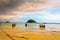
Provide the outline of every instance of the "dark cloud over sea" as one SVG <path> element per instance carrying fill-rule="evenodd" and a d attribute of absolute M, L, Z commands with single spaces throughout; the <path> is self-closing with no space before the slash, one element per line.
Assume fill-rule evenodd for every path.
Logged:
<path fill-rule="evenodd" d="M 45 3 L 45 1 L 42 1 L 42 0 L 0 0 L 0 14 L 5 14 L 5 12 L 11 11 L 11 10 L 16 10 L 17 7 L 19 6 L 20 8 L 21 6 L 25 5 L 25 6 L 29 6 L 30 3 L 30 6 L 32 6 L 33 7 L 33 3 L 34 5 L 37 6 L 35 5 L 36 3 Z M 26 5 L 26 2 L 28 5 Z M 34 4 L 35 3 L 35 4 Z M 21 11 L 21 10 L 20 11 Z"/>
<path fill-rule="evenodd" d="M 3 20 L 7 19 L 11 20 L 10 19 L 15 17 L 15 16 L 23 13 L 24 14 L 30 14 L 26 12 L 30 12 L 39 11 L 43 10 L 55 7 L 60 7 L 60 3 L 59 5 L 60 1 L 60 0 L 0 0 L 0 20 L 5 19 Z M 7 18 L 8 17 L 10 18 Z"/>

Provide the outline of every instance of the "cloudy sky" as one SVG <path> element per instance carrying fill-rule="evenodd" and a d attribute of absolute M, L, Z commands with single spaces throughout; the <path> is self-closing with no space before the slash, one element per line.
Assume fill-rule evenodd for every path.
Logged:
<path fill-rule="evenodd" d="M 3 22 L 7 21 L 16 22 L 25 22 L 30 19 L 33 19 L 37 21 L 38 22 L 60 22 L 60 0 L 0 0 L 0 22 L 2 22 L 3 20 Z"/>

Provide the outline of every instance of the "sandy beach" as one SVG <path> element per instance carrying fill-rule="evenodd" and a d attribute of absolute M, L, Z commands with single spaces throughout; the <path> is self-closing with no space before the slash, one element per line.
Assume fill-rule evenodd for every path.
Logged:
<path fill-rule="evenodd" d="M 37 30 L 25 29 L 15 28 L 11 29 L 13 28 L 1 28 L 0 31 L 0 40 L 60 40 L 60 32 L 56 32 L 54 31 L 55 32 L 44 30 Z M 5 32 L 5 33 L 4 34 L 4 32 Z M 7 37 L 7 35 L 8 35 L 8 36 Z"/>
<path fill-rule="evenodd" d="M 60 40 L 60 0 L 0 0 L 0 40 Z"/>

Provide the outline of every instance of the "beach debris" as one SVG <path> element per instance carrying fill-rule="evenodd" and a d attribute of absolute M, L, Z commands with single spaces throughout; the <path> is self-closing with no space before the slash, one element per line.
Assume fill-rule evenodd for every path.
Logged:
<path fill-rule="evenodd" d="M 40 27 L 44 27 L 46 26 L 42 23 L 40 23 Z"/>
<path fill-rule="evenodd" d="M 12 24 L 12 28 L 13 28 L 17 25 L 16 24 L 17 23 Z"/>
<path fill-rule="evenodd" d="M 28 38 L 26 38 L 23 36 L 15 36 L 11 35 L 12 37 L 21 38 L 28 40 Z"/>
<path fill-rule="evenodd" d="M 27 23 L 25 23 L 25 27 L 27 28 Z"/>
<path fill-rule="evenodd" d="M 45 29 L 45 25 L 42 23 L 41 22 L 39 26 L 40 28 L 41 29 Z"/>

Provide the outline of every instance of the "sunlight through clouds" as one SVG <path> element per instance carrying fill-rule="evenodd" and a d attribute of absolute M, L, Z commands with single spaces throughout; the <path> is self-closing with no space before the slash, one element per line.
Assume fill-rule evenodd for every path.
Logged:
<path fill-rule="evenodd" d="M 0 0 L 0 20 L 5 20 L 6 19 L 6 20 L 13 20 L 13 19 L 23 19 L 24 20 L 26 17 L 28 17 L 28 15 L 31 15 L 29 18 L 31 18 L 33 16 L 33 20 L 35 18 L 37 19 L 38 18 L 39 19 L 39 15 L 37 15 L 36 13 L 33 12 L 37 12 L 38 13 L 37 11 L 39 11 L 39 14 L 40 14 L 40 19 L 42 19 L 43 20 L 44 19 L 44 20 L 57 20 L 57 21 L 60 20 L 60 12 L 58 14 L 56 13 L 56 15 L 52 13 L 49 12 L 48 11 L 45 13 L 45 11 L 44 10 L 50 10 L 50 11 L 56 8 L 57 11 L 60 8 L 60 0 Z M 41 15 L 41 11 L 43 11 L 43 14 Z M 34 15 L 37 15 L 37 17 L 35 17 Z M 34 14 L 34 15 L 31 14 Z M 45 14 L 47 14 L 45 15 Z M 18 16 L 18 15 L 20 15 Z M 57 9 L 58 8 L 58 9 Z M 48 13 L 47 12 L 48 12 Z M 50 13 L 50 14 L 49 14 Z M 23 19 L 24 18 L 24 19 Z M 43 19 L 42 18 L 43 18 Z M 50 19 L 49 19 L 50 18 Z"/>
<path fill-rule="evenodd" d="M 25 16 L 13 15 L 2 15 L 1 14 L 0 19 L 9 20 L 15 19 L 18 18 L 23 18 Z"/>

